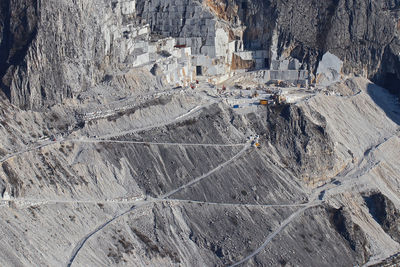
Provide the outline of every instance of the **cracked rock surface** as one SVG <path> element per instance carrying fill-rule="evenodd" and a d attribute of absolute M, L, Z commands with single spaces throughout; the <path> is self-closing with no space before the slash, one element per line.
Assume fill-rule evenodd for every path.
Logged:
<path fill-rule="evenodd" d="M 400 247 L 400 112 L 398 99 L 377 83 L 398 94 L 400 82 L 399 1 L 333 0 L 322 1 L 238 0 L 95 1 L 79 0 L 2 0 L 0 4 L 0 193 L 0 262 L 5 266 L 342 266 L 398 264 Z M 314 79 L 320 58 L 329 50 L 344 62 L 341 77 L 333 84 L 313 88 L 271 87 L 270 90 L 287 90 L 308 95 L 298 101 L 266 106 L 251 98 L 245 99 L 258 105 L 235 109 L 229 101 L 236 101 L 235 90 L 253 94 L 250 90 L 227 87 L 226 93 L 216 93 L 223 85 L 213 85 L 202 76 L 195 88 L 169 84 L 159 78 L 165 70 L 161 66 L 171 59 L 181 64 L 176 55 L 188 52 L 180 43 L 172 43 L 170 52 L 163 50 L 173 38 L 194 38 L 193 45 L 200 48 L 188 57 L 194 57 L 215 40 L 215 24 L 227 31 L 229 41 L 242 36 L 245 49 L 269 51 L 276 48 L 278 58 L 298 58 L 302 69 L 311 70 L 310 80 Z M 132 65 L 150 44 L 161 50 L 145 64 Z M 255 70 L 236 74 L 242 76 L 260 75 Z"/>

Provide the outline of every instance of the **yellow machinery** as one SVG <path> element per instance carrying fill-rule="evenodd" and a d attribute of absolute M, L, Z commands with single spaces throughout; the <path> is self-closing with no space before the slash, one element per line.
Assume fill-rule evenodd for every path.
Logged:
<path fill-rule="evenodd" d="M 261 100 L 260 101 L 260 105 L 268 105 L 268 100 L 263 100 L 265 99 Z"/>

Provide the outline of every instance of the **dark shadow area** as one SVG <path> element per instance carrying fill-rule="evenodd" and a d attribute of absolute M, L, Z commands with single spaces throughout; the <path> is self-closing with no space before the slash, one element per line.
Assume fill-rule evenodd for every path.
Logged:
<path fill-rule="evenodd" d="M 3 26 L 0 33 L 2 37 L 0 45 L 0 88 L 9 99 L 11 99 L 10 85 L 11 85 L 14 68 L 22 63 L 26 55 L 31 44 L 36 37 L 37 33 L 38 14 L 37 5 L 37 0 L 30 0 L 20 1 L 20 3 L 12 3 L 12 1 L 6 0 L 2 0 L 0 4 L 0 16 Z"/>
<path fill-rule="evenodd" d="M 385 73 L 383 77 L 383 82 L 382 87 L 383 87 L 389 90 L 390 93 L 400 96 L 400 80 L 395 73 Z"/>
<path fill-rule="evenodd" d="M 370 83 L 367 87 L 367 92 L 371 97 L 376 104 L 386 113 L 387 117 L 397 124 L 400 125 L 400 107 L 399 98 L 395 95 L 390 93 L 388 90 L 377 85 L 372 83 Z"/>
<path fill-rule="evenodd" d="M 0 12 L 1 12 L 0 16 L 2 20 L 3 25 L 1 35 L 2 33 L 2 39 L 0 43 L 0 88 L 4 93 L 10 100 L 11 94 L 8 87 L 4 85 L 2 79 L 5 75 L 9 66 L 8 61 L 10 50 L 11 43 L 10 36 L 11 35 L 10 28 L 10 5 L 9 1 L 2 1 L 0 4 Z"/>
<path fill-rule="evenodd" d="M 391 46 L 385 47 L 384 53 L 381 60 L 382 62 L 379 71 L 371 77 L 369 77 L 371 81 L 380 86 L 386 89 L 391 93 L 400 97 L 400 61 L 397 56 L 398 51 L 393 50 Z M 396 40 L 395 42 L 399 47 L 400 43 L 400 40 Z"/>
<path fill-rule="evenodd" d="M 383 195 L 379 194 L 380 193 L 376 193 L 370 196 L 364 196 L 365 203 L 366 203 L 370 213 L 374 220 L 381 225 L 384 223 L 385 219 L 386 215 L 387 216 L 385 208 L 386 207 L 385 202 Z"/>
<path fill-rule="evenodd" d="M 398 226 L 400 222 L 400 213 L 393 204 L 387 197 L 382 194 L 378 192 L 379 193 L 374 193 L 370 195 L 364 196 L 363 197 L 371 215 L 374 219 L 391 238 L 397 242 L 400 242 L 400 232 Z"/>

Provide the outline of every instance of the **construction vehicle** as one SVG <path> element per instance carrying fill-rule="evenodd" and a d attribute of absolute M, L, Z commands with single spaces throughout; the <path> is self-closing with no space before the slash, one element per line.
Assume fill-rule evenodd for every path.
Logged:
<path fill-rule="evenodd" d="M 252 140 L 251 142 L 251 146 L 256 148 L 260 148 L 261 147 L 260 143 L 256 140 Z"/>
<path fill-rule="evenodd" d="M 259 103 L 261 105 L 267 106 L 268 104 L 268 100 L 262 99 L 261 99 Z"/>
<path fill-rule="evenodd" d="M 261 146 L 261 144 L 259 142 L 259 135 L 252 136 L 252 134 L 249 139 L 251 142 L 251 146 L 256 148 L 260 148 Z"/>

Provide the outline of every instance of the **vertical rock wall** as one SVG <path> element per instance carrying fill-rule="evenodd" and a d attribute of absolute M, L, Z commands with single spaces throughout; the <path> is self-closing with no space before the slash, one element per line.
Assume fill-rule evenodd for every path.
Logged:
<path fill-rule="evenodd" d="M 66 98 L 70 98 L 102 80 L 105 73 L 120 68 L 122 63 L 127 59 L 129 48 L 133 41 L 129 36 L 135 21 L 135 1 L 126 1 L 122 4 L 105 1 L 92 1 L 78 0 L 74 1 L 58 0 L 43 1 L 39 0 L 6 0 L 1 2 L 0 29 L 1 42 L 0 67 L 1 89 L 13 103 L 23 108 L 32 109 L 39 109 L 61 102 Z"/>
<path fill-rule="evenodd" d="M 66 98 L 70 98 L 101 81 L 106 73 L 129 66 L 132 45 L 136 39 L 130 34 L 137 25 L 144 25 L 148 23 L 153 34 L 174 37 L 188 46 L 193 47 L 192 52 L 205 55 L 216 56 L 223 53 L 214 46 L 222 41 L 216 37 L 218 28 L 223 28 L 229 37 L 229 50 L 232 41 L 243 38 L 244 45 L 243 49 L 271 51 L 271 46 L 275 45 L 279 56 L 285 58 L 291 57 L 296 58 L 302 63 L 302 68 L 315 72 L 322 55 L 329 51 L 344 61 L 344 72 L 360 74 L 399 93 L 400 75 L 400 0 L 329 0 L 325 1 L 307 0 L 296 1 L 270 0 L 177 0 L 97 1 L 77 0 L 73 1 L 61 0 L 3 0 L 0 4 L 0 82 L 1 90 L 14 104 L 27 109 L 38 109 L 61 102 Z M 274 32 L 278 36 L 277 43 L 273 45 Z"/>
<path fill-rule="evenodd" d="M 0 85 L 4 93 L 9 97 L 11 96 L 11 87 L 13 72 L 15 71 L 16 65 L 23 60 L 31 43 L 35 38 L 37 34 L 39 13 L 37 0 L 22 0 L 20 1 L 1 1 L 0 6 Z"/>
<path fill-rule="evenodd" d="M 398 11 L 400 7 L 400 1 L 337 0 L 321 1 L 305 1 L 277 1 L 279 40 L 280 53 L 286 53 L 297 58 L 311 70 L 315 72 L 318 62 L 326 51 L 330 51 L 344 61 L 344 73 L 355 73 L 371 79 L 383 85 L 387 84 L 387 79 L 399 79 L 400 75 L 399 65 L 400 61 L 399 30 L 396 26 L 400 17 Z M 395 89 L 400 93 L 399 83 Z"/>

